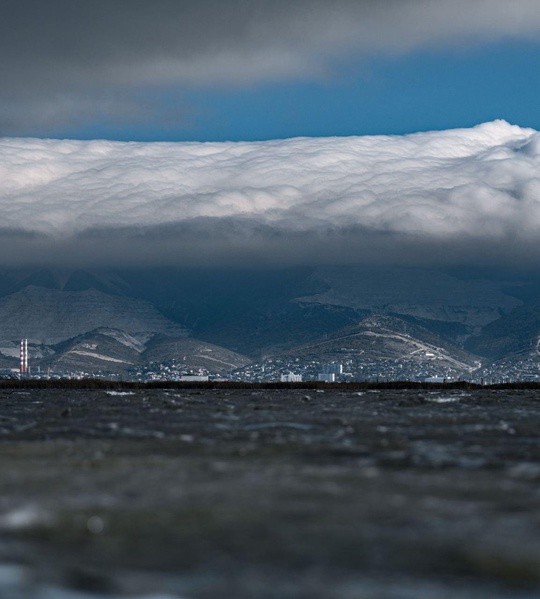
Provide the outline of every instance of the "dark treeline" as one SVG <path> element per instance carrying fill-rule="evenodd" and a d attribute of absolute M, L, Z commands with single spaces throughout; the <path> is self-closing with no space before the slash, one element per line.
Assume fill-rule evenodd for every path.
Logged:
<path fill-rule="evenodd" d="M 89 390 L 93 389 L 114 390 L 162 389 L 235 390 L 249 389 L 282 390 L 367 390 L 371 389 L 382 390 L 453 390 L 498 389 L 531 390 L 540 389 L 540 382 L 515 382 L 484 385 L 463 381 L 440 383 L 417 382 L 407 381 L 361 382 L 334 383 L 312 382 L 291 383 L 281 382 L 254 383 L 235 381 L 207 381 L 203 382 L 185 381 L 164 381 L 144 383 L 140 382 L 114 381 L 107 381 L 100 379 L 25 380 L 6 379 L 0 381 L 0 389 L 70 389 Z"/>

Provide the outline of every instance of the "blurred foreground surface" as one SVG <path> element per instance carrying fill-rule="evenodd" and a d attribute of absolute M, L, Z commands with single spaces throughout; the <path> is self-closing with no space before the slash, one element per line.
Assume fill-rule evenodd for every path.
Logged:
<path fill-rule="evenodd" d="M 204 599 L 227 597 L 242 598 L 362 599 L 529 598 L 540 597 L 540 394 L 529 391 L 262 391 L 171 391 L 149 390 L 127 392 L 39 390 L 13 391 L 0 391 L 0 597 L 7 599 L 80 599 L 93 596 Z"/>

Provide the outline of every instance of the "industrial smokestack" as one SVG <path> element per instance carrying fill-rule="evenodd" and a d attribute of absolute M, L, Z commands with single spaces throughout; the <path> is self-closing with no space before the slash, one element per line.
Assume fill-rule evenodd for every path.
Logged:
<path fill-rule="evenodd" d="M 21 339 L 20 344 L 20 377 L 22 378 L 26 376 L 28 371 L 28 343 L 27 339 Z"/>

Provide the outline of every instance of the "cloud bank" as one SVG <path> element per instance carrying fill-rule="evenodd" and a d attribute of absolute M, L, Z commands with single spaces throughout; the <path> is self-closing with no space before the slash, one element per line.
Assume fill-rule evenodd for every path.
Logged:
<path fill-rule="evenodd" d="M 292 79 L 320 79 L 331 75 L 342 60 L 361 60 L 376 54 L 398 54 L 426 47 L 455 47 L 502 39 L 538 39 L 540 32 L 540 13 L 537 0 L 354 0 L 150 0 L 93 0 L 87 3 L 68 0 L 3 0 L 0 21 L 0 79 L 0 134 L 11 134 L 52 131 L 56 127 L 96 120 L 110 119 L 117 123 L 121 119 L 132 122 L 160 111 L 155 98 L 162 92 L 179 91 L 203 85 L 247 85 Z"/>
<path fill-rule="evenodd" d="M 312 138 L 242 143 L 131 143 L 100 141 L 68 141 L 6 138 L 0 140 L 0 263 L 6 266 L 49 264 L 112 266 L 274 264 L 278 265 L 350 263 L 485 263 L 534 261 L 540 257 L 540 133 L 497 121 L 473 128 L 399 136 Z"/>

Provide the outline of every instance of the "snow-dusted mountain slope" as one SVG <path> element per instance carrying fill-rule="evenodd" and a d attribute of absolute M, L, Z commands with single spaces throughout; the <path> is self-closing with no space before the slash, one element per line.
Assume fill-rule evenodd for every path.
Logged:
<path fill-rule="evenodd" d="M 375 313 L 393 313 L 411 316 L 422 319 L 461 323 L 467 326 L 480 327 L 498 319 L 522 304 L 520 300 L 506 293 L 504 280 L 490 280 L 459 278 L 446 272 L 424 269 L 398 268 L 349 267 L 323 267 L 316 269 L 313 278 L 328 289 L 322 293 L 299 298 L 299 302 L 347 307 L 359 310 L 368 310 Z"/>
<path fill-rule="evenodd" d="M 120 329 L 129 333 L 164 333 L 177 336 L 186 332 L 180 326 L 165 318 L 154 306 L 143 300 L 106 294 L 95 289 L 89 289 L 77 292 L 29 286 L 17 292 L 0 299 L 0 341 L 11 341 L 24 337 L 28 338 L 30 342 L 47 345 L 54 344 L 100 327 Z"/>

